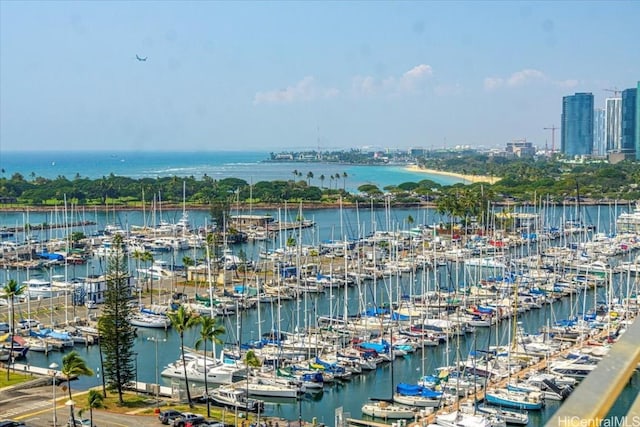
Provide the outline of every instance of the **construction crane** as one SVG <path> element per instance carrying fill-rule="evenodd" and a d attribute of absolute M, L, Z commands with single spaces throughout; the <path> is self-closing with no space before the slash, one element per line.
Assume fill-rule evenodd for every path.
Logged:
<path fill-rule="evenodd" d="M 555 151 L 555 131 L 560 129 L 554 125 L 550 126 L 552 127 L 545 127 L 542 129 L 547 130 L 551 130 L 552 135 L 552 146 L 551 153 L 552 155 Z"/>
<path fill-rule="evenodd" d="M 619 98 L 622 91 L 621 91 L 616 88 L 611 88 L 613 89 L 602 89 L 605 91 L 613 93 L 615 98 Z"/>

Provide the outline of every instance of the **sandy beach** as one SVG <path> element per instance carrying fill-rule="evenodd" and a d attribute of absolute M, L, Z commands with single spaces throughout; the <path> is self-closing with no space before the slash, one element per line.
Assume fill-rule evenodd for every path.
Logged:
<path fill-rule="evenodd" d="M 448 176 L 459 178 L 472 183 L 484 182 L 493 184 L 501 179 L 498 177 L 493 177 L 477 175 L 467 175 L 456 173 L 437 170 L 430 169 L 426 169 L 422 168 L 417 165 L 411 165 L 405 169 L 412 172 L 417 172 L 430 174 L 434 174 Z"/>

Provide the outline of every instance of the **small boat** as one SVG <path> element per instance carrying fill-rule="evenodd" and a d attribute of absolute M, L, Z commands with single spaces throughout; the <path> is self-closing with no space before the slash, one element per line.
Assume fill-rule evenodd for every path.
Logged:
<path fill-rule="evenodd" d="M 290 398 L 296 398 L 299 393 L 303 392 L 302 388 L 298 386 L 285 383 L 259 376 L 251 376 L 246 380 L 246 384 L 237 383 L 239 387 L 245 387 L 249 394 L 249 395 L 269 397 Z"/>
<path fill-rule="evenodd" d="M 385 420 L 390 419 L 413 419 L 417 412 L 417 408 L 394 404 L 387 401 L 382 400 L 380 401 L 374 401 L 366 403 L 362 406 L 362 413 L 369 416 L 377 418 L 381 418 Z"/>
<path fill-rule="evenodd" d="M 505 427 L 506 423 L 504 419 L 492 414 L 470 414 L 459 411 L 454 411 L 450 413 L 436 415 L 435 421 L 437 425 L 445 427 L 458 427 L 462 426 L 467 427 Z"/>
<path fill-rule="evenodd" d="M 185 365 L 180 357 L 176 362 L 171 363 L 161 372 L 161 376 L 184 380 L 186 366 L 186 375 L 189 381 L 195 382 L 204 383 L 206 375 L 207 382 L 211 384 L 232 384 L 234 377 L 242 376 L 245 369 L 234 364 L 228 364 L 212 358 L 207 358 L 205 363 L 205 358 L 197 355 L 185 353 Z"/>
<path fill-rule="evenodd" d="M 521 412 L 517 411 L 512 411 L 501 408 L 469 402 L 466 402 L 460 405 L 460 410 L 467 413 L 473 414 L 477 413 L 484 414 L 490 414 L 504 419 L 507 424 L 520 425 L 527 425 L 529 420 L 528 412 L 524 411 Z"/>
<path fill-rule="evenodd" d="M 527 393 L 513 391 L 502 388 L 499 389 L 487 390 L 485 394 L 485 401 L 490 404 L 502 407 L 529 410 L 541 410 L 544 405 L 544 403 L 541 392 L 525 392 Z"/>
<path fill-rule="evenodd" d="M 129 323 L 134 326 L 150 328 L 162 328 L 167 329 L 171 325 L 171 321 L 168 317 L 161 315 L 154 315 L 146 313 L 137 313 L 132 315 L 129 319 Z"/>
<path fill-rule="evenodd" d="M 434 391 L 428 388 L 419 385 L 400 383 L 396 387 L 396 392 L 393 397 L 393 402 L 409 406 L 423 408 L 427 407 L 436 408 L 446 404 L 453 403 L 449 396 L 440 392 Z"/>
<path fill-rule="evenodd" d="M 248 398 L 246 391 L 238 387 L 226 386 L 221 386 L 209 392 L 208 398 L 216 403 L 225 407 L 230 407 L 248 411 L 256 412 L 264 408 L 264 402 L 257 399 Z"/>

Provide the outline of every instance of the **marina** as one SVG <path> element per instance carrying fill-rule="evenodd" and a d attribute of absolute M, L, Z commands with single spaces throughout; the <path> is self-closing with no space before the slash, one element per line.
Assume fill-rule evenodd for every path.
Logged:
<path fill-rule="evenodd" d="M 206 283 L 184 281 L 198 269 L 178 269 L 185 255 L 202 260 L 202 248 L 176 249 L 153 252 L 170 276 L 147 278 L 133 257 L 130 261 L 132 296 L 157 315 L 175 303 L 202 304 L 201 312 L 220 316 L 226 327 L 225 345 L 218 348 L 219 362 L 208 360 L 207 371 L 238 354 L 238 343 L 249 346 L 267 366 L 275 364 L 307 370 L 320 369 L 326 381 L 319 388 L 281 385 L 276 392 L 272 377 L 249 382 L 239 373 L 217 383 L 237 383 L 237 390 L 247 389 L 258 399 L 265 399 L 262 415 L 294 420 L 314 414 L 318 421 L 331 424 L 338 406 L 351 418 L 367 419 L 366 410 L 375 415 L 368 420 L 382 422 L 400 419 L 434 421 L 436 414 L 453 411 L 461 402 L 481 401 L 489 391 L 501 400 L 521 397 L 524 380 L 542 371 L 578 378 L 593 367 L 575 361 L 574 350 L 595 360 L 635 316 L 637 283 L 632 275 L 617 273 L 614 267 L 637 256 L 637 236 L 627 233 L 614 236 L 603 224 L 598 232 L 560 230 L 546 235 L 541 230 L 534 241 L 512 233 L 498 239 L 467 237 L 459 242 L 427 225 L 439 223 L 437 213 L 405 210 L 367 212 L 377 224 L 388 224 L 389 231 L 376 231 L 365 239 L 335 239 L 333 235 L 343 235 L 359 212 L 307 211 L 303 214 L 317 224 L 294 234 L 300 249 L 287 252 L 284 235 L 277 232 L 272 241 L 250 241 L 229 247 L 229 255 L 244 251 L 257 268 L 253 271 L 238 271 L 232 267 L 214 277 L 220 291 L 212 298 Z M 4 268 L 5 278 L 47 281 L 50 276 L 82 278 L 82 270 L 90 280 L 77 280 L 72 288 L 61 286 L 53 298 L 41 295 L 18 304 L 20 318 L 38 318 L 41 323 L 61 326 L 77 323 L 76 333 L 99 314 L 100 304 L 91 309 L 78 295 L 77 288 L 98 285 L 105 268 L 104 256 L 89 256 L 86 265 L 52 264 L 43 269 L 24 267 Z M 170 367 L 180 356 L 176 335 L 167 323 L 153 329 L 139 324 L 136 348 L 139 381 L 153 384 L 157 375 Z M 450 379 L 438 383 L 449 397 L 431 401 L 406 411 L 408 398 L 399 398 L 403 403 L 387 403 L 400 383 L 413 384 L 439 370 L 446 369 Z M 527 405 L 515 403 L 513 411 L 528 407 L 530 423 L 542 423 L 562 402 L 544 397 L 544 407 L 538 407 L 532 394 Z M 28 364 L 45 366 L 62 356 L 60 352 L 52 349 L 41 353 L 27 352 Z M 96 347 L 85 341 L 80 352 L 99 372 Z M 425 218 L 424 226 L 401 230 L 402 219 L 409 215 Z M 179 375 L 162 377 L 162 383 L 175 391 L 184 387 Z M 79 387 L 97 386 L 96 378 L 79 378 Z M 580 258 L 581 271 L 567 266 L 573 254 Z M 191 213 L 193 230 L 206 217 Z M 487 262 L 465 265 L 477 253 Z M 185 342 L 195 341 L 195 331 L 187 331 Z M 203 393 L 195 377 L 193 395 Z M 274 253 L 271 259 L 259 257 L 264 250 Z M 286 268 L 275 268 L 276 263 L 291 263 Z M 379 361 L 366 360 L 365 354 L 374 355 Z M 154 345 L 162 346 L 162 351 L 154 354 Z M 604 256 L 607 264 L 593 263 Z M 137 213 L 128 211 L 129 223 Z M 57 277 L 49 282 L 70 282 Z M 571 352 L 572 359 L 558 361 Z"/>

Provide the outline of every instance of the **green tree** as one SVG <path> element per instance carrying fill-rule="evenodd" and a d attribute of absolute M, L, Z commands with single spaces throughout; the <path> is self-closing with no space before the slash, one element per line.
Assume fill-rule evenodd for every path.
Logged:
<path fill-rule="evenodd" d="M 249 350 L 245 355 L 245 357 L 244 361 L 246 366 L 250 368 L 255 368 L 259 367 L 263 364 L 262 363 L 253 350 Z"/>
<path fill-rule="evenodd" d="M 188 403 L 190 407 L 193 407 L 186 368 L 186 363 L 184 347 L 184 335 L 185 331 L 195 324 L 198 320 L 186 311 L 185 307 L 181 305 L 176 311 L 167 314 L 174 328 L 180 337 L 181 353 L 182 363 L 183 361 L 184 376 Z"/>
<path fill-rule="evenodd" d="M 198 339 L 195 344 L 197 350 L 201 344 L 204 344 L 204 365 L 207 366 L 207 342 L 212 341 L 212 357 L 215 357 L 215 344 L 222 344 L 222 341 L 218 337 L 226 332 L 224 326 L 219 323 L 215 317 L 203 316 L 197 320 L 201 327 Z M 205 375 L 205 395 L 207 399 L 207 416 L 211 418 L 209 397 L 207 375 Z"/>
<path fill-rule="evenodd" d="M 4 296 L 10 303 L 11 332 L 10 354 L 13 354 L 13 350 L 14 344 L 13 336 L 15 333 L 15 299 L 24 293 L 25 287 L 22 285 L 17 283 L 14 279 L 10 279 L 1 290 Z M 9 362 L 7 365 L 7 380 L 9 380 L 11 363 Z"/>
<path fill-rule="evenodd" d="M 90 389 L 87 396 L 87 402 L 90 415 L 90 426 L 94 427 L 93 418 L 93 409 L 105 408 L 104 400 L 104 396 L 100 393 L 94 389 Z M 82 417 L 84 409 L 79 411 L 79 415 Z"/>
<path fill-rule="evenodd" d="M 104 307 L 98 325 L 101 349 L 104 349 L 105 358 L 103 370 L 103 374 L 110 389 L 117 390 L 119 403 L 124 405 L 123 394 L 125 386 L 135 380 L 134 357 L 133 347 L 136 334 L 135 329 L 129 322 L 132 309 L 128 303 L 131 290 L 129 283 L 129 274 L 127 270 L 121 236 L 117 235 L 113 241 L 114 253 L 108 258 L 107 273 L 107 278 Z"/>
<path fill-rule="evenodd" d="M 67 380 L 67 388 L 70 402 L 72 400 L 71 385 L 71 379 L 80 376 L 93 376 L 94 372 L 87 365 L 85 360 L 81 358 L 79 354 L 75 351 L 73 351 L 62 358 L 62 367 L 61 371 Z M 75 427 L 75 415 L 73 406 L 70 406 L 70 415 L 71 425 Z"/>

